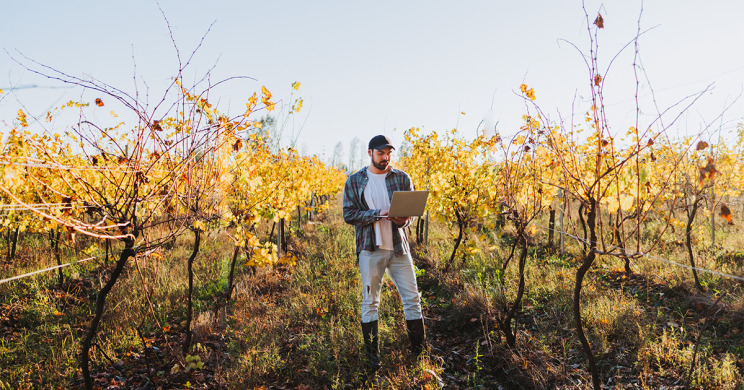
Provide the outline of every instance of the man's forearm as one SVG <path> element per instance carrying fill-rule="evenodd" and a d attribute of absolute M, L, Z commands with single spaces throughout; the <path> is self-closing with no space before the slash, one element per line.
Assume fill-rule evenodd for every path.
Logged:
<path fill-rule="evenodd" d="M 380 210 L 363 210 L 355 208 L 349 207 L 345 207 L 343 210 L 343 216 L 346 223 L 355 225 L 362 226 L 375 222 L 376 218 L 375 219 L 376 215 L 379 215 Z"/>

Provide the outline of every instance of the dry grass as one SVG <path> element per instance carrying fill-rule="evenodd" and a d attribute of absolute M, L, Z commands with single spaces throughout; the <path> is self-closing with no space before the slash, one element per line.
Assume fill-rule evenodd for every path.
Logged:
<path fill-rule="evenodd" d="M 207 236 L 195 265 L 195 348 L 189 353 L 204 362 L 204 369 L 170 374 L 170 368 L 184 357 L 179 351 L 185 316 L 186 264 L 192 242 L 189 236 L 179 238 L 172 249 L 159 256 L 132 260 L 110 296 L 94 359 L 98 372 L 130 378 L 148 378 L 182 388 L 187 381 L 195 388 L 389 388 L 492 388 L 531 388 L 584 389 L 591 383 L 585 357 L 575 335 L 572 313 L 572 292 L 580 247 L 571 241 L 563 257 L 543 246 L 547 237 L 541 230 L 531 240 L 526 272 L 526 289 L 518 322 L 517 346 L 510 349 L 496 324 L 505 304 L 512 305 L 516 292 L 516 259 L 503 273 L 500 266 L 510 251 L 511 229 L 488 235 L 476 243 L 481 252 L 453 265 L 450 272 L 443 272 L 452 249 L 452 232 L 441 223 L 431 223 L 428 247 L 414 248 L 431 349 L 419 360 L 410 357 L 400 299 L 391 282 L 385 281 L 380 309 L 380 336 L 384 360 L 380 376 L 369 376 L 364 368 L 359 320 L 361 287 L 354 252 L 353 229 L 341 221 L 339 207 L 333 207 L 320 224 L 307 224 L 293 234 L 289 247 L 299 255 L 297 265 L 255 270 L 240 267 L 233 301 L 220 309 L 216 297 L 224 288 L 232 244 L 220 232 Z M 687 384 L 694 388 L 728 389 L 743 388 L 744 331 L 744 284 L 709 274 L 700 274 L 706 290 L 698 293 L 689 270 L 645 257 L 632 262 L 634 275 L 624 275 L 621 261 L 601 256 L 587 276 L 582 295 L 582 318 L 607 388 L 678 388 Z M 79 387 L 76 358 L 80 340 L 92 312 L 92 299 L 108 275 L 92 266 L 67 268 L 68 283 L 57 288 L 52 274 L 0 286 L 0 388 Z M 698 265 L 741 276 L 744 257 L 738 254 L 744 241 L 740 228 L 726 226 L 717 231 L 717 247 L 705 250 L 705 228 L 697 228 Z M 52 263 L 45 239 L 30 237 L 21 243 L 21 261 L 0 268 L 2 275 L 15 274 Z M 684 252 L 671 234 L 657 255 L 682 263 L 688 262 Z M 695 345 L 699 345 L 694 372 L 690 373 Z M 151 367 L 150 373 L 139 372 L 141 367 Z M 68 250 L 65 259 L 76 255 Z M 727 295 L 713 306 L 723 292 Z"/>

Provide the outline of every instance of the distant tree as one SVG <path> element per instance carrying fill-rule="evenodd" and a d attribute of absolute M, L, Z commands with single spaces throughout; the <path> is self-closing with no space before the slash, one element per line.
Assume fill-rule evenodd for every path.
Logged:
<path fill-rule="evenodd" d="M 280 146 L 280 137 L 279 131 L 277 127 L 277 122 L 275 118 L 268 115 L 263 117 L 257 121 L 261 124 L 253 132 L 269 140 L 270 140 L 270 144 L 273 148 L 272 151 L 277 151 Z"/>
<path fill-rule="evenodd" d="M 344 151 L 342 142 L 339 141 L 335 146 L 333 152 L 331 163 L 332 166 L 337 166 L 337 165 L 342 163 Z"/>
<path fill-rule="evenodd" d="M 348 169 L 353 170 L 357 169 L 358 165 L 358 158 L 359 154 L 358 150 L 361 146 L 361 142 L 358 137 L 354 137 L 350 142 L 349 149 L 349 162 Z"/>

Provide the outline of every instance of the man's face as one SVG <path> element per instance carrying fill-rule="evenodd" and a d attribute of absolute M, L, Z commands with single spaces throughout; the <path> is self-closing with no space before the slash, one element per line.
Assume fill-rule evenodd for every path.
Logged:
<path fill-rule="evenodd" d="M 391 158 L 392 151 L 392 147 L 387 147 L 379 150 L 377 149 L 373 149 L 367 150 L 371 158 L 371 163 L 376 169 L 383 170 L 387 169 Z"/>

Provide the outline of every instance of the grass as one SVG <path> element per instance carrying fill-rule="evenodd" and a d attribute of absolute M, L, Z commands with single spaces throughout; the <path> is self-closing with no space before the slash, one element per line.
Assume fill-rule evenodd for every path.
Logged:
<path fill-rule="evenodd" d="M 130 261 L 110 297 L 93 355 L 97 385 L 113 389 L 149 386 L 168 388 L 275 388 L 300 389 L 383 388 L 387 389 L 428 388 L 587 388 L 591 381 L 584 354 L 575 335 L 572 313 L 572 288 L 580 247 L 570 242 L 563 257 L 544 245 L 547 237 L 541 232 L 531 238 L 526 271 L 526 289 L 519 320 L 516 346 L 510 349 L 496 323 L 506 304 L 512 304 L 516 291 L 516 260 L 503 273 L 500 266 L 509 253 L 511 238 L 510 228 L 476 242 L 480 252 L 444 271 L 452 246 L 452 232 L 441 223 L 432 223 L 428 247 L 413 246 L 430 348 L 419 360 L 409 355 L 402 306 L 393 284 L 386 279 L 380 307 L 380 335 L 383 364 L 378 376 L 369 375 L 365 370 L 359 321 L 361 290 L 354 250 L 353 229 L 342 222 L 338 205 L 317 221 L 294 229 L 289 248 L 298 255 L 298 263 L 254 270 L 240 266 L 234 298 L 225 307 L 217 297 L 224 288 L 233 244 L 220 232 L 207 235 L 195 264 L 195 346 L 185 355 L 180 351 L 185 317 L 186 263 L 193 239 L 181 236 L 170 251 Z M 583 321 L 606 388 L 657 388 L 744 389 L 744 294 L 741 283 L 710 274 L 700 274 L 707 291 L 696 291 L 689 270 L 647 258 L 632 260 L 634 274 L 626 275 L 620 260 L 600 256 L 587 276 L 582 295 Z M 66 283 L 57 286 L 56 274 L 50 273 L 0 285 L 0 388 L 81 388 L 77 359 L 80 340 L 91 317 L 95 295 L 108 276 L 108 267 L 91 263 L 65 268 Z M 716 232 L 719 246 L 707 250 L 703 227 L 695 245 L 700 266 L 738 275 L 743 274 L 741 229 L 727 226 Z M 19 245 L 19 259 L 0 267 L 1 278 L 54 264 L 46 239 L 27 235 Z M 686 264 L 685 249 L 674 243 L 678 237 L 668 236 L 658 256 Z M 62 259 L 80 258 L 73 249 L 67 247 Z M 78 250 L 92 243 L 80 240 Z"/>

